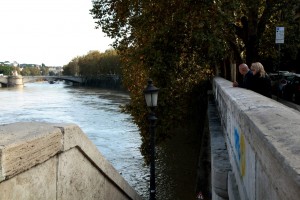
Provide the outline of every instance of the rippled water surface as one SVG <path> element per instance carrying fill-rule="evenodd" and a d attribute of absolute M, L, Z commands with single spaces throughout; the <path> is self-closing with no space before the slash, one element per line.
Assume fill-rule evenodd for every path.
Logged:
<path fill-rule="evenodd" d="M 56 84 L 50 84 L 46 82 L 38 83 L 26 83 L 24 88 L 0 88 L 0 99 L 1 111 L 0 124 L 5 124 L 15 122 L 31 121 L 61 123 L 74 123 L 78 125 L 96 145 L 100 151 L 112 164 L 141 196 L 147 197 L 149 176 L 148 167 L 144 165 L 143 158 L 139 150 L 141 139 L 136 125 L 132 123 L 130 115 L 126 114 L 120 112 L 120 106 L 128 102 L 129 98 L 127 94 L 120 92 L 108 90 L 92 89 L 74 87 L 66 85 L 62 83 Z"/>

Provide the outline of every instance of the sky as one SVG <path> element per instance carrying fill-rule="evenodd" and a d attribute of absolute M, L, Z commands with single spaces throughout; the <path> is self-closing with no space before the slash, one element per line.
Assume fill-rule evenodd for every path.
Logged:
<path fill-rule="evenodd" d="M 47 66 L 62 66 L 68 64 L 74 57 L 85 55 L 91 50 L 99 50 L 101 53 L 110 48 L 113 40 L 109 38 L 99 29 L 95 29 L 95 21 L 89 11 L 92 7 L 92 0 L 0 0 L 0 63 L 5 61 L 32 64 L 41 64 L 43 63 Z"/>

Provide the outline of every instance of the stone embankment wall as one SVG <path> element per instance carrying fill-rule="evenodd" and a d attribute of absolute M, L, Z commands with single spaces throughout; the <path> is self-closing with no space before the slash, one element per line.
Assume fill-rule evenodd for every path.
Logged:
<path fill-rule="evenodd" d="M 101 154 L 96 147 L 86 136 L 79 127 L 73 124 L 28 123 L 17 123 L 0 126 L 0 200 L 39 200 L 43 199 L 52 200 L 81 200 L 85 199 L 92 200 L 130 199 L 137 200 L 141 199 L 139 195 L 128 184 L 105 158 Z"/>
<path fill-rule="evenodd" d="M 215 101 L 215 105 L 211 104 L 208 115 L 216 117 L 210 119 L 211 138 L 212 148 L 212 193 L 213 199 L 231 199 L 254 200 L 277 200 L 282 199 L 297 200 L 300 196 L 300 112 L 286 106 L 274 100 L 267 98 L 256 93 L 245 89 L 232 87 L 232 83 L 220 77 L 216 77 L 213 81 L 213 96 Z M 215 107 L 217 108 L 217 113 L 212 110 Z"/>

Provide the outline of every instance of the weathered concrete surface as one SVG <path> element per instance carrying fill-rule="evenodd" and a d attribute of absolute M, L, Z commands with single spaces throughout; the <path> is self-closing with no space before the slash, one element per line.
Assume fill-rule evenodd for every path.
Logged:
<path fill-rule="evenodd" d="M 17 123 L 0 126 L 0 199 L 12 200 L 51 199 L 66 200 L 81 199 L 101 199 L 105 200 L 116 199 L 132 199 L 137 200 L 141 198 L 119 174 L 110 163 L 108 163 L 98 150 L 96 146 L 89 140 L 79 127 L 73 124 L 64 124 L 32 123 Z"/>
<path fill-rule="evenodd" d="M 19 123 L 17 124 L 12 124 L 4 125 L 0 126 L 0 153 L 1 157 L 0 164 L 0 181 L 6 179 L 26 170 L 40 163 L 44 162 L 62 150 L 62 140 L 63 136 L 60 129 L 54 127 L 48 124 L 42 123 Z"/>
<path fill-rule="evenodd" d="M 0 183 L 0 200 L 22 200 L 24 199 L 29 200 L 41 200 L 43 199 L 52 200 L 56 199 L 56 190 L 57 158 L 53 157 L 45 162 L 30 169 L 11 178 L 6 181 Z"/>
<path fill-rule="evenodd" d="M 233 200 L 239 200 L 241 199 L 238 192 L 238 187 L 236 183 L 236 180 L 233 173 L 232 172 L 231 170 L 229 173 L 228 171 L 228 199 Z"/>
<path fill-rule="evenodd" d="M 212 199 L 216 200 L 219 199 L 228 199 L 228 173 L 231 169 L 226 144 L 220 119 L 217 110 L 214 99 L 210 96 L 208 104 L 208 111 L 209 127 L 210 135 L 211 157 L 211 170 L 212 178 L 211 176 L 212 192 Z"/>
<path fill-rule="evenodd" d="M 300 115 L 298 111 L 287 107 L 271 99 L 262 96 L 254 92 L 240 88 L 233 88 L 232 83 L 222 78 L 216 77 L 213 82 L 213 89 L 220 116 L 222 123 L 223 130 L 226 136 L 226 141 L 232 170 L 236 179 L 241 200 L 242 199 L 262 199 L 266 200 L 283 199 L 299 199 L 300 193 Z"/>
<path fill-rule="evenodd" d="M 77 148 L 73 148 L 68 151 L 60 155 L 59 161 L 58 174 L 58 182 L 57 186 L 58 194 L 58 200 L 86 199 L 88 200 L 109 199 L 127 199 L 126 195 L 120 190 L 116 189 L 112 190 L 115 187 L 111 181 L 107 180 L 104 173 L 102 176 L 99 176 L 99 171 L 96 166 L 92 165 L 88 159 L 81 154 Z"/>
<path fill-rule="evenodd" d="M 60 124 L 56 125 L 55 126 L 61 129 L 64 135 L 64 148 L 63 146 L 64 151 L 66 151 L 72 148 L 77 147 L 80 151 L 84 153 L 88 159 L 90 159 L 93 164 L 101 171 L 121 189 L 121 190 L 126 191 L 127 195 L 128 195 L 134 199 L 136 199 L 140 198 L 137 194 L 123 178 L 105 158 L 98 150 L 96 146 L 91 142 L 78 126 L 74 126 L 73 124 L 63 124 L 59 125 Z"/>

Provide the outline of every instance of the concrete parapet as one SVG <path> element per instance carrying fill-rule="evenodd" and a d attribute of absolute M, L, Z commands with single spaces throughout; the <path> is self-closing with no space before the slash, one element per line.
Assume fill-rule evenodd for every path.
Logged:
<path fill-rule="evenodd" d="M 211 157 L 211 170 L 212 198 L 213 200 L 222 199 L 228 199 L 228 173 L 231 169 L 225 139 L 223 134 L 223 130 L 221 124 L 217 109 L 215 105 L 215 101 L 211 98 L 209 99 L 208 110 L 209 127 L 210 135 Z"/>
<path fill-rule="evenodd" d="M 231 172 L 233 171 L 229 171 L 228 174 L 228 199 L 233 200 L 239 200 L 241 199 L 238 192 L 238 187 L 236 183 L 236 180 L 233 173 Z"/>
<path fill-rule="evenodd" d="M 78 126 L 71 124 L 29 123 L 17 123 L 0 126 L 0 199 L 8 200 L 13 199 L 17 200 L 22 199 L 54 199 L 58 200 L 79 199 L 141 199 L 139 195 L 128 184 L 105 158 L 101 154 L 96 147 L 81 130 Z"/>
<path fill-rule="evenodd" d="M 300 126 L 300 112 L 285 106 L 273 100 L 260 95 L 252 91 L 240 88 L 233 88 L 231 82 L 219 77 L 215 77 L 213 81 L 213 91 L 220 117 L 228 151 L 232 172 L 234 176 L 229 176 L 231 180 L 235 179 L 238 187 L 238 192 L 241 200 L 246 200 L 265 199 L 263 200 L 286 199 L 293 200 L 299 199 L 300 193 Z"/>

